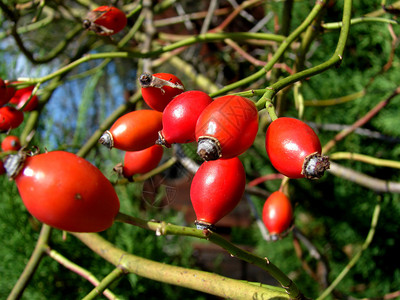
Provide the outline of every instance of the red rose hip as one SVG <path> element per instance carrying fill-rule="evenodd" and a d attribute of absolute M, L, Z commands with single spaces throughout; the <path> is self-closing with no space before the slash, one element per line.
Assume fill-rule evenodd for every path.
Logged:
<path fill-rule="evenodd" d="M 174 143 L 188 143 L 196 141 L 195 135 L 195 131 L 197 120 L 201 113 L 213 100 L 209 95 L 201 91 L 188 91 L 180 94 L 173 99 L 166 107 L 163 112 L 162 122 L 163 124 L 163 128 L 159 133 L 159 138 L 156 143 L 168 147 L 169 147 Z"/>
<path fill-rule="evenodd" d="M 24 119 L 24 115 L 21 111 L 9 106 L 5 106 L 0 108 L 0 131 L 7 131 L 11 129 L 17 128 L 23 121 Z"/>
<path fill-rule="evenodd" d="M 205 108 L 199 117 L 196 126 L 196 139 L 198 143 L 197 154 L 205 160 L 214 160 L 220 158 L 230 158 L 235 157 L 245 152 L 253 143 L 258 130 L 258 112 L 254 103 L 250 100 L 240 96 L 228 95 L 217 98 L 209 105 Z"/>
<path fill-rule="evenodd" d="M 126 151 L 137 151 L 145 149 L 155 144 L 158 137 L 158 133 L 162 128 L 162 113 L 154 110 L 140 110 L 136 111 L 132 111 L 118 118 L 108 131 L 104 132 L 99 141 L 102 144 L 110 149 L 114 147 L 115 148 Z"/>
<path fill-rule="evenodd" d="M 9 155 L 5 161 L 5 167 L 9 176 L 14 179 L 21 197 L 28 211 L 41 222 L 62 230 L 76 232 L 97 232 L 105 230 L 112 225 L 120 207 L 118 197 L 108 179 L 93 165 L 84 159 L 74 154 L 63 151 L 54 151 L 27 157 L 21 152 L 15 155 Z"/>
<path fill-rule="evenodd" d="M 1 144 L 1 147 L 2 151 L 18 151 L 21 147 L 20 141 L 19 137 L 13 135 L 9 135 L 4 138 Z"/>
<path fill-rule="evenodd" d="M 317 179 L 323 176 L 325 170 L 329 168 L 329 160 L 327 156 L 321 156 L 321 145 L 317 135 L 307 124 L 297 119 L 285 117 L 280 117 L 272 122 L 267 129 L 265 144 L 266 150 L 272 164 L 281 174 L 293 179 L 300 178 Z"/>
<path fill-rule="evenodd" d="M 184 92 L 184 87 L 180 79 L 176 76 L 172 74 L 168 73 L 158 73 L 152 74 L 148 73 L 144 73 L 140 76 L 139 81 L 141 88 L 142 96 L 147 105 L 153 109 L 162 112 L 170 101 L 176 96 L 183 92 Z"/>
<path fill-rule="evenodd" d="M 197 218 L 196 223 L 197 229 L 212 228 L 212 226 L 236 207 L 243 195 L 245 187 L 245 181 L 246 177 L 244 168 L 239 158 L 235 157 L 230 159 L 221 159 L 210 161 L 205 161 L 197 171 L 192 180 L 190 191 L 190 197 Z"/>
<path fill-rule="evenodd" d="M 127 23 L 127 19 L 125 13 L 119 9 L 115 7 L 111 6 L 101 6 L 88 13 L 85 20 L 83 20 L 83 27 L 88 30 L 90 30 L 101 36 L 109 36 L 117 33 L 123 30 Z"/>
<path fill-rule="evenodd" d="M 163 154 L 163 147 L 159 145 L 154 145 L 150 147 L 143 150 L 137 151 L 127 151 L 124 156 L 124 160 L 123 164 L 118 164 L 113 170 L 127 178 L 129 178 L 136 174 L 143 174 L 149 172 L 157 167 L 162 158 Z"/>
<path fill-rule="evenodd" d="M 269 196 L 264 204 L 262 213 L 262 217 L 264 224 L 268 230 L 271 236 L 271 240 L 277 240 L 281 234 L 285 232 L 288 229 L 292 222 L 293 216 L 293 211 L 291 203 L 289 199 L 285 194 L 280 191 L 276 191 Z"/>

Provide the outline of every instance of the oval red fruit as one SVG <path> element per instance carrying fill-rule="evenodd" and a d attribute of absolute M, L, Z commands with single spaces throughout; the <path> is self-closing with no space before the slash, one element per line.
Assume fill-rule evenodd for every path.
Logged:
<path fill-rule="evenodd" d="M 197 153 L 205 160 L 214 160 L 220 158 L 231 158 L 239 155 L 245 152 L 253 143 L 258 130 L 258 112 L 254 103 L 250 100 L 240 96 L 228 95 L 217 98 L 209 105 L 205 108 L 199 117 L 196 126 L 196 139 L 198 143 Z"/>
<path fill-rule="evenodd" d="M 10 82 L 7 82 L 7 83 L 0 79 L 1 80 L 0 85 L 0 107 L 4 105 L 9 102 L 16 92 L 16 90 L 15 88 L 10 86 Z M 12 83 L 14 83 L 13 81 Z"/>
<path fill-rule="evenodd" d="M 184 91 L 184 87 L 180 79 L 176 76 L 172 74 L 168 73 L 156 73 L 154 74 L 144 73 L 140 76 L 139 81 L 141 88 L 142 96 L 145 102 L 153 109 L 162 112 L 170 101 L 176 96 Z"/>
<path fill-rule="evenodd" d="M 209 95 L 201 91 L 188 91 L 182 93 L 177 96 L 168 104 L 164 110 L 162 120 L 163 128 L 159 134 L 158 144 L 168 147 L 174 143 L 188 143 L 196 141 L 195 131 L 197 120 L 201 113 L 213 100 Z"/>
<path fill-rule="evenodd" d="M 18 151 L 21 147 L 20 141 L 19 137 L 13 135 L 9 135 L 4 138 L 1 144 L 1 149 L 4 151 Z"/>
<path fill-rule="evenodd" d="M 99 35 L 104 36 L 108 36 L 113 35 L 123 30 L 127 24 L 127 19 L 125 13 L 119 9 L 115 7 L 111 6 L 101 6 L 88 13 L 85 20 L 83 20 L 83 27 L 94 32 Z"/>
<path fill-rule="evenodd" d="M 15 176 L 8 166 L 15 165 L 10 161 L 22 155 L 12 155 L 7 158 L 5 165 L 8 174 L 14 177 L 20 195 L 28 211 L 41 222 L 62 230 L 76 232 L 97 232 L 105 230 L 111 226 L 119 210 L 119 199 L 108 179 L 93 165 L 84 159 L 74 154 L 63 151 L 55 151 L 27 157 L 22 163 L 22 167 Z"/>
<path fill-rule="evenodd" d="M 122 172 L 123 176 L 129 178 L 136 174 L 143 174 L 149 172 L 157 167 L 162 158 L 163 154 L 163 147 L 159 145 L 154 145 L 150 147 L 143 150 L 137 151 L 128 151 L 125 153 L 123 167 Z"/>
<path fill-rule="evenodd" d="M 315 179 L 319 178 L 323 175 L 325 170 L 329 168 L 329 162 L 328 157 L 321 155 L 321 145 L 317 135 L 307 124 L 297 119 L 286 117 L 280 117 L 272 122 L 267 129 L 265 144 L 266 150 L 272 164 L 280 173 L 290 178 L 304 178 Z"/>
<path fill-rule="evenodd" d="M 7 131 L 11 129 L 17 128 L 23 121 L 24 119 L 24 115 L 21 111 L 9 106 L 5 106 L 0 108 L 0 131 Z"/>
<path fill-rule="evenodd" d="M 268 197 L 264 204 L 262 214 L 263 221 L 270 234 L 272 239 L 275 240 L 283 233 L 288 229 L 292 222 L 293 216 L 293 211 L 291 203 L 288 197 L 283 193 L 279 191 L 275 191 Z"/>
<path fill-rule="evenodd" d="M 10 103 L 14 104 L 18 110 L 24 107 L 23 110 L 27 112 L 32 111 L 36 109 L 38 105 L 38 97 L 35 95 L 31 96 L 34 88 L 34 86 L 30 86 L 22 89 L 17 90 L 13 97 L 10 99 Z M 28 99 L 30 101 L 27 103 Z"/>
<path fill-rule="evenodd" d="M 162 128 L 162 113 L 154 110 L 140 110 L 127 113 L 116 120 L 109 130 L 105 132 L 99 140 L 100 143 L 106 146 L 110 149 L 114 147 L 115 148 L 126 151 L 139 151 L 154 145 L 158 137 L 158 133 Z"/>
<path fill-rule="evenodd" d="M 245 181 L 246 177 L 244 168 L 239 158 L 235 157 L 230 159 L 220 159 L 212 161 L 207 161 L 202 164 L 194 176 L 191 184 L 190 193 L 191 201 L 197 218 L 196 222 L 197 228 L 208 228 L 217 222 L 234 209 L 242 197 L 245 187 Z"/>

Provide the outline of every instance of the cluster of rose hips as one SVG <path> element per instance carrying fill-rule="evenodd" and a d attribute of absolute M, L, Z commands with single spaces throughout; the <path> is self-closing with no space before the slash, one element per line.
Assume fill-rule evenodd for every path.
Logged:
<path fill-rule="evenodd" d="M 204 160 L 194 176 L 191 184 L 190 197 L 196 216 L 197 229 L 210 229 L 222 218 L 234 209 L 242 197 L 245 189 L 246 174 L 239 157 L 251 147 L 257 135 L 259 116 L 255 104 L 247 98 L 235 95 L 226 95 L 214 99 L 202 91 L 185 91 L 183 84 L 175 75 L 166 73 L 149 74 L 145 73 L 139 77 L 143 99 L 150 108 L 128 112 L 116 120 L 109 130 L 102 135 L 98 142 L 110 148 L 115 148 L 125 151 L 124 163 L 117 168 L 122 175 L 129 178 L 136 174 L 147 173 L 158 165 L 163 155 L 163 149 L 175 144 L 197 142 L 197 155 Z M 41 154 L 20 151 L 16 154 L 7 156 L 4 163 L 8 176 L 15 180 L 22 199 L 29 212 L 41 222 L 66 231 L 95 232 L 104 230 L 111 226 L 119 211 L 119 200 L 111 184 L 101 171 L 84 159 L 74 154 L 63 151 L 48 152 Z M 267 153 L 273 166 L 281 173 L 289 178 L 320 178 L 329 166 L 328 158 L 321 155 L 321 145 L 315 132 L 301 120 L 282 117 L 275 120 L 267 128 L 265 144 Z M 7 131 L 20 125 L 23 119 L 22 109 L 27 110 L 36 108 L 31 86 L 26 90 L 29 97 L 22 93 L 23 89 L 17 91 L 0 80 L 1 96 L 0 101 L 1 107 L 17 96 L 19 100 L 13 103 L 16 107 L 8 105 L 0 108 L 0 130 Z M 284 193 L 276 190 L 266 201 L 263 208 L 263 221 L 271 235 L 277 236 L 286 231 L 292 222 L 293 210 L 290 201 Z M 127 21 L 124 12 L 110 6 L 102 6 L 89 13 L 83 23 L 84 27 L 100 35 L 115 35 L 126 26 Z M 9 138 L 4 140 L 6 150 L 9 143 L 15 143 L 14 152 L 19 146 Z M 16 112 L 17 117 L 10 118 L 11 112 Z M 66 178 L 65 174 L 75 174 Z"/>
<path fill-rule="evenodd" d="M 19 82 L 11 82 L 5 81 L 0 78 L 0 132 L 6 132 L 19 126 L 20 126 L 24 119 L 24 112 L 28 112 L 36 109 L 38 104 L 38 98 L 36 95 L 32 95 L 32 92 L 35 86 L 24 87 L 26 88 L 17 89 L 10 85 Z"/>
<path fill-rule="evenodd" d="M 18 82 L 5 81 L 0 78 L 0 133 L 4 133 L 5 137 L 3 139 L 1 146 L 3 152 L 10 151 L 17 151 L 21 147 L 20 142 L 18 137 L 12 135 L 8 135 L 11 130 L 20 126 L 24 119 L 24 113 L 31 111 L 36 109 L 38 104 L 38 97 L 32 94 L 34 87 L 31 86 L 20 89 L 14 88 L 11 84 Z M 0 160 L 0 174 L 5 173 L 3 162 Z"/>
<path fill-rule="evenodd" d="M 198 228 L 210 228 L 223 217 L 235 208 L 242 197 L 245 189 L 246 177 L 244 168 L 239 158 L 254 142 L 258 129 L 258 111 L 254 103 L 247 98 L 235 95 L 227 95 L 213 99 L 204 92 L 195 90 L 185 91 L 182 83 L 175 75 L 166 73 L 144 74 L 139 77 L 143 99 L 151 109 L 132 111 L 120 117 L 102 136 L 99 141 L 109 148 L 115 148 L 126 151 L 124 162 L 119 171 L 127 177 L 148 171 L 156 166 L 163 156 L 159 145 L 169 148 L 173 144 L 197 142 L 197 153 L 204 161 L 193 177 L 190 192 L 191 201 L 197 217 L 196 224 Z M 320 178 L 328 165 L 327 158 L 321 155 L 321 146 L 318 138 L 312 129 L 303 122 L 292 118 L 279 118 L 269 125 L 266 136 L 266 149 L 273 165 L 278 171 L 290 178 Z M 264 204 L 263 217 L 265 224 L 272 235 L 279 235 L 289 227 L 292 217 L 292 208 L 289 200 L 282 192 L 275 192 Z M 274 198 L 279 198 L 278 204 L 274 204 Z M 141 170 L 145 166 L 149 168 Z"/>

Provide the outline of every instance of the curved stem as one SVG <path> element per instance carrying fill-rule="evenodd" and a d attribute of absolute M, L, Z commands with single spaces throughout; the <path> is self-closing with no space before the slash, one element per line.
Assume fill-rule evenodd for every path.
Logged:
<path fill-rule="evenodd" d="M 367 113 L 348 128 L 338 133 L 334 138 L 329 141 L 323 146 L 322 151 L 324 153 L 326 153 L 334 147 L 338 141 L 342 140 L 345 137 L 351 133 L 356 129 L 362 126 L 369 121 L 381 110 L 386 106 L 396 97 L 400 94 L 400 86 L 399 86 L 388 97 L 381 101 L 376 105 Z"/>
<path fill-rule="evenodd" d="M 52 73 L 39 78 L 31 78 L 27 80 L 27 84 L 32 84 L 42 83 L 71 70 L 83 63 L 96 59 L 113 58 L 148 58 L 155 57 L 167 52 L 183 47 L 199 43 L 203 43 L 223 40 L 227 38 L 234 40 L 259 39 L 264 40 L 270 40 L 278 42 L 282 42 L 285 37 L 273 34 L 263 33 L 233 32 L 235 33 L 207 33 L 187 38 L 187 39 L 165 46 L 155 50 L 143 53 L 144 52 L 134 51 L 108 52 L 89 54 L 78 59 Z"/>
<path fill-rule="evenodd" d="M 400 169 L 400 162 L 391 160 L 377 158 L 361 154 L 349 152 L 337 152 L 329 155 L 330 160 L 338 160 L 343 159 L 359 161 L 378 166 L 383 167 L 395 168 Z"/>
<path fill-rule="evenodd" d="M 84 300 L 88 300 L 93 299 L 100 295 L 106 290 L 108 286 L 117 280 L 121 277 L 126 273 L 121 267 L 117 267 L 109 274 L 88 294 L 82 299 Z"/>
<path fill-rule="evenodd" d="M 390 19 L 378 17 L 369 17 L 363 16 L 365 17 L 354 18 L 350 20 L 350 24 L 353 25 L 369 22 L 375 22 L 386 23 L 394 25 L 399 25 L 398 21 Z M 321 25 L 323 28 L 328 30 L 339 29 L 343 26 L 343 22 L 334 22 L 330 23 L 326 23 Z"/>
<path fill-rule="evenodd" d="M 378 198 L 378 202 L 375 207 L 373 212 L 371 224 L 370 229 L 366 238 L 359 252 L 353 257 L 342 271 L 326 290 L 316 299 L 321 300 L 326 298 L 332 291 L 341 281 L 347 274 L 350 270 L 357 262 L 362 255 L 363 251 L 367 249 L 372 241 L 376 228 L 378 221 L 381 208 L 381 202 Z"/>
<path fill-rule="evenodd" d="M 348 37 L 350 25 L 351 10 L 352 6 L 352 0 L 346 0 L 344 3 L 343 14 L 343 18 L 342 20 L 343 24 L 336 49 L 332 57 L 327 61 L 319 65 L 302 71 L 289 76 L 271 85 L 266 91 L 262 97 L 258 100 L 258 105 L 267 105 L 272 102 L 273 97 L 275 96 L 277 92 L 290 85 L 297 81 L 301 80 L 320 73 L 325 71 L 330 68 L 337 65 L 341 62 L 346 42 Z M 315 13 L 314 17 L 320 11 L 315 9 Z M 283 42 L 278 50 L 285 45 Z"/>
<path fill-rule="evenodd" d="M 19 299 L 22 295 L 25 289 L 42 259 L 45 253 L 45 251 L 51 232 L 51 227 L 47 225 L 43 224 L 40 233 L 39 237 L 33 252 L 27 264 L 26 265 L 24 270 L 17 281 L 7 299 L 10 300 Z"/>
<path fill-rule="evenodd" d="M 180 267 L 157 262 L 130 254 L 116 247 L 111 243 L 102 238 L 100 235 L 92 233 L 71 233 L 85 244 L 93 251 L 111 263 L 125 270 L 150 279 L 184 287 L 207 293 L 221 297 L 231 299 L 290 299 L 283 289 L 269 288 L 265 285 L 259 286 L 245 282 L 221 276 L 213 273 Z M 191 227 L 186 229 L 192 230 Z"/>
<path fill-rule="evenodd" d="M 375 178 L 345 167 L 339 165 L 331 161 L 330 164 L 330 168 L 328 172 L 336 176 L 356 183 L 367 188 L 372 190 L 376 192 L 400 193 L 400 183 L 398 182 L 388 181 L 380 179 Z"/>
<path fill-rule="evenodd" d="M 49 257 L 50 257 L 66 268 L 84 278 L 94 285 L 94 286 L 98 286 L 100 282 L 92 273 L 71 261 L 64 256 L 55 250 L 50 248 L 51 247 L 46 247 L 45 251 Z M 105 290 L 103 289 L 102 291 L 104 295 L 105 296 L 109 299 L 116 299 L 116 296 L 109 290 Z"/>
<path fill-rule="evenodd" d="M 266 271 L 277 280 L 286 291 L 292 299 L 303 299 L 303 296 L 293 281 L 286 276 L 283 272 L 268 260 L 268 258 L 262 258 L 240 248 L 228 241 L 218 234 L 208 230 L 201 230 L 190 227 L 179 226 L 162 222 L 147 221 L 128 215 L 119 212 L 115 220 L 121 222 L 129 224 L 150 230 L 155 231 L 157 236 L 164 235 L 180 235 L 194 237 L 208 240 L 226 250 L 232 255 L 242 260 L 255 265 Z"/>

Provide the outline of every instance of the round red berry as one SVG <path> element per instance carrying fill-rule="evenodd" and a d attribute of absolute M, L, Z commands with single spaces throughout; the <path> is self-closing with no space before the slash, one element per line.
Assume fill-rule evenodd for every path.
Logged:
<path fill-rule="evenodd" d="M 270 234 L 272 239 L 275 240 L 283 233 L 288 229 L 292 222 L 293 216 L 293 211 L 291 203 L 289 199 L 283 192 L 279 191 L 275 191 L 268 197 L 264 204 L 262 213 L 262 217 L 264 224 L 268 230 Z"/>
<path fill-rule="evenodd" d="M 149 107 L 155 110 L 162 112 L 170 101 L 176 96 L 183 92 L 184 92 L 184 87 L 180 79 L 176 76 L 172 74 L 168 73 L 156 73 L 154 74 L 144 73 L 139 77 L 139 82 L 141 86 L 142 97 Z"/>
<path fill-rule="evenodd" d="M 235 157 L 230 159 L 221 159 L 210 161 L 205 161 L 196 172 L 191 183 L 190 194 L 191 201 L 197 218 L 196 222 L 197 228 L 208 228 L 217 222 L 235 208 L 241 199 L 243 195 L 245 187 L 245 181 L 246 177 L 244 168 L 239 158 Z"/>
<path fill-rule="evenodd" d="M 4 138 L 1 144 L 1 149 L 4 151 L 18 151 L 21 147 L 20 141 L 19 137 L 13 135 L 9 135 Z"/>
<path fill-rule="evenodd" d="M 112 6 L 101 6 L 88 13 L 83 23 L 84 28 L 92 31 L 99 35 L 106 36 L 113 35 L 123 30 L 127 24 L 127 18 L 124 12 L 117 8 Z"/>
<path fill-rule="evenodd" d="M 197 120 L 202 111 L 214 100 L 205 93 L 201 91 L 188 91 L 182 93 L 177 96 L 168 104 L 164 110 L 162 120 L 163 128 L 159 133 L 159 138 L 156 142 L 167 147 L 174 143 L 188 143 L 196 141 L 195 131 Z"/>
<path fill-rule="evenodd" d="M 254 103 L 250 100 L 240 96 L 228 95 L 217 98 L 203 110 L 198 119 L 196 126 L 196 139 L 198 143 L 197 154 L 205 160 L 214 160 L 220 158 L 230 158 L 235 157 L 245 152 L 254 142 L 258 129 L 258 112 Z"/>
<path fill-rule="evenodd" d="M 270 160 L 273 166 L 282 174 L 290 178 L 302 178 L 315 179 L 319 178 L 323 175 L 325 170 L 329 168 L 329 162 L 328 157 L 321 155 L 321 145 L 317 135 L 308 125 L 298 119 L 285 117 L 280 117 L 272 122 L 269 126 L 266 133 L 265 147 Z"/>

